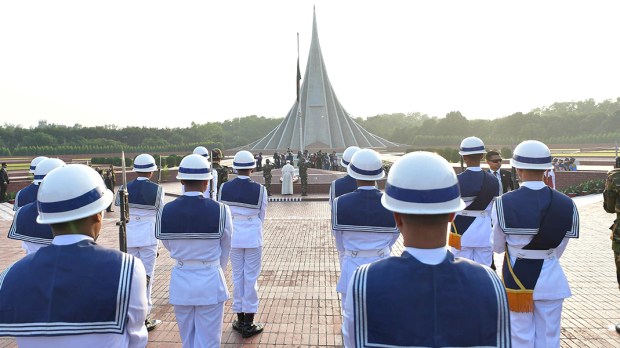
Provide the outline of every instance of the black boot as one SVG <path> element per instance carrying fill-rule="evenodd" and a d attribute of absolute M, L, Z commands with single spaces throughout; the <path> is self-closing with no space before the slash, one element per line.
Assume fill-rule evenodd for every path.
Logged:
<path fill-rule="evenodd" d="M 247 338 L 251 337 L 260 333 L 264 330 L 264 324 L 260 323 L 254 323 L 254 317 L 255 313 L 245 313 L 244 324 L 242 328 L 242 336 L 243 338 Z"/>
<path fill-rule="evenodd" d="M 147 331 L 151 331 L 155 329 L 156 327 L 162 323 L 162 321 L 160 320 L 148 318 L 145 321 L 145 325 L 147 329 Z"/>
<path fill-rule="evenodd" d="M 241 313 L 237 313 L 237 320 L 233 320 L 232 326 L 234 330 L 241 333 L 242 332 L 242 328 L 244 325 L 244 314 L 242 311 Z"/>

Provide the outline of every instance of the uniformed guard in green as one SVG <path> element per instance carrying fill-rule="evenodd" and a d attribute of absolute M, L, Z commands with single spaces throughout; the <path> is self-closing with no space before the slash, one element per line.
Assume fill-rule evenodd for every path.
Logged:
<path fill-rule="evenodd" d="M 271 164 L 269 159 L 266 159 L 265 165 L 262 168 L 264 180 L 264 185 L 267 191 L 268 196 L 272 196 L 271 189 L 271 182 L 272 176 L 271 171 L 274 167 L 275 166 Z"/>
<path fill-rule="evenodd" d="M 303 196 L 307 196 L 308 176 L 308 172 L 309 162 L 307 162 L 303 156 L 302 156 L 299 161 L 298 165 L 299 171 L 299 175 L 301 182 L 301 195 Z"/>
<path fill-rule="evenodd" d="M 614 169 L 608 172 L 603 195 L 604 200 L 603 205 L 606 212 L 616 214 L 616 218 L 612 226 L 610 227 L 611 231 L 612 249 L 614 253 L 617 280 L 620 290 L 620 199 L 617 198 L 620 194 L 620 158 L 616 158 L 615 166 Z M 616 331 L 620 333 L 620 322 L 616 326 Z"/>
<path fill-rule="evenodd" d="M 213 169 L 216 169 L 218 178 L 217 183 L 217 192 L 220 188 L 223 183 L 228 181 L 228 167 L 220 165 L 220 161 L 223 157 L 222 152 L 219 148 L 214 148 L 211 155 Z"/>

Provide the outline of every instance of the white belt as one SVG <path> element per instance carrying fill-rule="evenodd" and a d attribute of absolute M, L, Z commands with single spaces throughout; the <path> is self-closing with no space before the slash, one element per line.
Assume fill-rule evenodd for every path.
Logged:
<path fill-rule="evenodd" d="M 259 218 L 259 215 L 257 214 L 253 215 L 232 215 L 232 219 L 235 220 L 252 220 L 255 218 Z"/>
<path fill-rule="evenodd" d="M 511 257 L 514 257 L 524 259 L 549 259 L 549 260 L 557 258 L 557 255 L 555 249 L 541 250 L 529 250 L 508 246 L 508 250 Z"/>
<path fill-rule="evenodd" d="M 486 211 L 484 210 L 462 210 L 459 214 L 459 215 L 473 217 L 484 217 L 488 215 Z"/>
<path fill-rule="evenodd" d="M 182 268 L 204 268 L 215 267 L 220 266 L 220 261 L 218 260 L 210 261 L 188 260 L 177 260 L 177 267 Z"/>
<path fill-rule="evenodd" d="M 386 247 L 386 248 L 378 250 L 360 250 L 356 251 L 352 250 L 345 250 L 344 255 L 352 257 L 360 257 L 364 258 L 369 257 L 377 257 L 390 256 L 391 251 L 390 247 Z"/>

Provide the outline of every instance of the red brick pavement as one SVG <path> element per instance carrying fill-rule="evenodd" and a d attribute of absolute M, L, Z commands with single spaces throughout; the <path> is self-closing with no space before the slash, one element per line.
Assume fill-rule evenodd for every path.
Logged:
<path fill-rule="evenodd" d="M 263 268 L 259 281 L 261 302 L 257 319 L 267 324 L 263 334 L 244 340 L 230 326 L 235 315 L 230 311 L 231 299 L 226 303 L 222 347 L 266 347 L 270 346 L 311 347 L 338 347 L 342 346 L 340 303 L 335 287 L 339 271 L 336 254 L 329 228 L 329 205 L 325 202 L 289 202 L 283 203 L 270 203 L 266 220 Z M 581 239 L 571 241 L 562 261 L 574 295 L 565 302 L 562 324 L 562 347 L 620 347 L 620 336 L 609 326 L 620 321 L 620 293 L 616 284 L 608 228 L 614 217 L 603 212 L 599 196 L 580 202 L 581 226 Z M 170 270 L 173 263 L 165 249 L 161 246 L 156 271 L 153 293 L 153 317 L 163 320 L 163 324 L 149 335 L 149 347 L 181 347 L 172 306 L 168 304 L 168 286 Z M 0 269 L 23 256 L 19 242 L 3 238 L 0 241 Z M 99 244 L 116 247 L 117 231 L 112 218 L 106 218 Z M 0 338 L 0 347 L 15 347 L 14 340 L 10 338 Z M 0 231 L 7 231 L 11 222 L 0 218 Z M 232 294 L 230 265 L 225 273 Z M 403 251 L 400 240 L 394 249 L 394 255 Z M 501 267 L 502 256 L 496 255 L 496 264 Z"/>

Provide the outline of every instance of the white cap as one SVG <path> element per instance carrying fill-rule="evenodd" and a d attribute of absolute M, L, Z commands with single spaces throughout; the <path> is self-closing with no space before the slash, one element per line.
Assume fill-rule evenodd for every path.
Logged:
<path fill-rule="evenodd" d="M 251 152 L 243 150 L 236 153 L 233 160 L 233 169 L 252 169 L 256 167 L 256 163 L 254 157 Z"/>
<path fill-rule="evenodd" d="M 37 184 L 41 182 L 48 173 L 55 169 L 60 167 L 64 167 L 66 164 L 65 162 L 59 159 L 55 158 L 47 158 L 37 164 L 34 174 L 34 183 Z"/>
<path fill-rule="evenodd" d="M 483 142 L 480 138 L 474 137 L 469 137 L 464 139 L 463 139 L 460 145 L 459 154 L 461 155 L 484 154 L 486 153 L 485 146 Z"/>
<path fill-rule="evenodd" d="M 434 153 L 420 151 L 407 154 L 393 164 L 389 172 L 386 184 L 385 193 L 382 197 L 382 203 L 385 208 L 391 211 L 406 214 L 431 215 L 451 213 L 463 210 L 466 206 L 461 197 L 457 178 L 454 170 L 444 158 Z"/>
<path fill-rule="evenodd" d="M 341 165 L 346 168 L 347 168 L 349 164 L 354 153 L 360 150 L 360 148 L 356 146 L 349 146 L 343 153 L 343 155 L 341 159 Z"/>
<path fill-rule="evenodd" d="M 35 158 L 31 161 L 30 166 L 29 173 L 34 174 L 35 172 L 36 166 L 42 161 L 46 159 L 48 159 L 49 158 L 44 156 L 40 156 Z"/>
<path fill-rule="evenodd" d="M 37 206 L 39 214 L 36 221 L 41 224 L 54 224 L 78 220 L 101 212 L 109 206 L 113 199 L 113 193 L 105 187 L 102 177 L 93 169 L 83 164 L 71 164 L 51 171 L 41 182 L 37 198 Z"/>
<path fill-rule="evenodd" d="M 148 154 L 139 154 L 134 160 L 133 166 L 135 172 L 153 172 L 157 170 L 157 166 L 154 157 Z"/>
<path fill-rule="evenodd" d="M 193 154 L 197 154 L 209 159 L 209 152 L 207 148 L 202 146 L 198 146 L 193 150 Z"/>
<path fill-rule="evenodd" d="M 347 171 L 348 175 L 355 179 L 360 180 L 373 181 L 381 179 L 385 176 L 383 168 L 383 164 L 378 153 L 371 149 L 363 149 L 354 153 L 348 166 Z"/>
<path fill-rule="evenodd" d="M 210 162 L 204 157 L 198 154 L 191 154 L 184 157 L 181 161 L 178 172 L 176 179 L 180 180 L 211 180 L 213 176 L 210 169 Z"/>
<path fill-rule="evenodd" d="M 520 169 L 547 170 L 553 168 L 552 159 L 549 148 L 542 142 L 534 140 L 526 140 L 517 145 L 513 153 L 513 156 L 510 162 L 513 167 Z"/>

